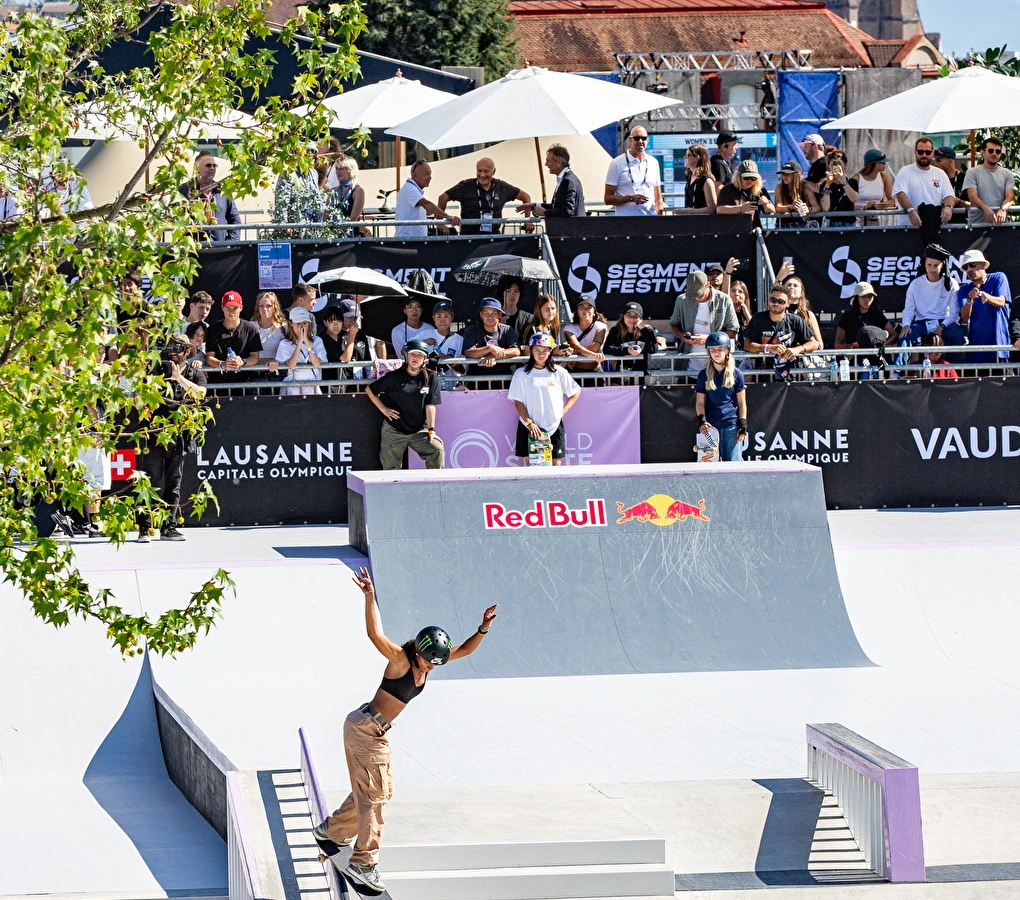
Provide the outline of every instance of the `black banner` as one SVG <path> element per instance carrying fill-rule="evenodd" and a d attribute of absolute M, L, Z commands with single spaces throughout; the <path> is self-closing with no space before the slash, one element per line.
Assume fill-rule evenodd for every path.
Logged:
<path fill-rule="evenodd" d="M 215 425 L 210 428 L 198 454 L 189 454 L 185 468 L 184 496 L 193 493 L 200 478 L 208 479 L 218 499 L 221 514 L 211 507 L 201 520 L 188 523 L 205 525 L 347 523 L 347 472 L 353 469 L 378 469 L 381 417 L 362 393 L 323 396 L 297 397 L 222 398 L 215 412 Z"/>
<path fill-rule="evenodd" d="M 581 293 L 595 294 L 598 308 L 612 324 L 618 319 L 626 302 L 636 301 L 642 304 L 645 319 L 668 319 L 672 314 L 677 295 L 683 291 L 688 273 L 734 257 L 743 261 L 734 278 L 755 284 L 754 265 L 756 247 L 754 235 L 746 233 L 725 233 L 718 231 L 707 234 L 659 234 L 639 233 L 631 236 L 567 237 L 549 238 L 568 299 L 573 307 Z M 722 223 L 728 219 L 737 217 L 715 216 L 703 218 Z M 640 222 L 658 222 L 641 216 Z"/>
<path fill-rule="evenodd" d="M 778 269 L 786 257 L 792 257 L 798 276 L 804 280 L 813 310 L 838 313 L 847 308 L 855 285 L 860 281 L 869 281 L 876 290 L 877 300 L 885 312 L 901 312 L 904 307 L 906 288 L 923 268 L 920 256 L 922 248 L 916 228 L 893 228 L 877 230 L 846 230 L 802 228 L 773 231 L 766 235 L 765 244 L 774 269 Z M 990 271 L 1003 271 L 1012 285 L 1020 284 L 1020 232 L 1009 225 L 988 229 L 943 231 L 939 243 L 951 252 L 950 272 L 960 283 L 966 281 L 958 265 L 958 259 L 967 249 L 980 249 L 991 262 Z"/>
<path fill-rule="evenodd" d="M 495 289 L 457 282 L 452 273 L 465 260 L 482 255 L 509 254 L 537 258 L 541 255 L 539 239 L 533 236 L 497 237 L 491 240 L 409 241 L 320 243 L 295 243 L 291 245 L 295 284 L 327 269 L 353 265 L 376 269 L 403 284 L 412 270 L 423 269 L 431 275 L 439 291 L 454 300 L 456 321 L 474 324 L 477 320 L 477 303 L 484 296 L 491 296 Z M 199 258 L 200 271 L 189 291 L 207 290 L 216 301 L 228 290 L 239 290 L 244 300 L 244 319 L 252 315 L 258 287 L 257 243 L 249 243 L 201 250 Z M 537 285 L 526 284 L 520 307 L 530 312 L 537 296 Z M 291 304 L 291 291 L 276 290 L 284 310 Z M 214 310 L 213 318 L 220 318 L 218 305 Z"/>
<path fill-rule="evenodd" d="M 831 508 L 1003 505 L 1020 503 L 1020 481 L 1016 477 L 1020 448 L 1020 379 L 955 380 L 891 381 L 878 383 L 770 384 L 748 385 L 749 446 L 744 460 L 796 459 L 819 466 L 823 472 L 827 505 Z M 688 387 L 649 388 L 641 392 L 642 462 L 686 462 L 694 459 L 694 390 Z"/>

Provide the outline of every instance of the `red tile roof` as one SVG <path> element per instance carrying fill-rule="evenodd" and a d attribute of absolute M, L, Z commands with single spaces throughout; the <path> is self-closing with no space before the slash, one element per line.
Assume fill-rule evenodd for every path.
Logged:
<path fill-rule="evenodd" d="M 768 0 L 728 12 L 681 11 L 673 12 L 618 12 L 624 3 L 685 6 L 685 0 L 615 0 L 613 11 L 583 12 L 576 3 L 602 0 L 514 0 L 510 8 L 516 17 L 515 28 L 519 61 L 565 71 L 605 71 L 614 68 L 614 52 L 651 52 L 804 49 L 813 50 L 812 62 L 815 67 L 869 67 L 873 64 L 864 44 L 875 40 L 819 4 L 784 0 L 771 1 L 786 4 L 786 10 L 770 10 Z M 538 14 L 537 7 L 551 8 L 569 4 L 571 12 Z M 737 4 L 731 0 L 691 0 L 691 4 L 729 3 L 731 10 Z M 530 10 L 518 16 L 517 7 L 526 3 Z M 745 43 L 737 46 L 735 41 L 745 31 Z"/>
<path fill-rule="evenodd" d="M 706 12 L 716 13 L 733 12 L 826 9 L 825 0 L 511 0 L 509 7 L 514 16 L 525 15 L 576 14 L 594 10 L 606 10 L 616 12 L 670 12 L 683 13 Z"/>

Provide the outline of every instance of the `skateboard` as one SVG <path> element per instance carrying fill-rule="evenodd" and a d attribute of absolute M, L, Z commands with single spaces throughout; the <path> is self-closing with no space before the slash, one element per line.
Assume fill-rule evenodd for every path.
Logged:
<path fill-rule="evenodd" d="M 353 850 L 352 846 L 341 846 L 330 840 L 324 840 L 314 837 L 320 851 L 318 858 L 320 864 L 330 863 L 334 867 L 344 884 L 362 896 L 392 900 L 387 890 L 379 892 L 368 888 L 360 883 L 354 882 L 347 878 L 343 871 L 349 863 Z"/>
<path fill-rule="evenodd" d="M 708 424 L 708 435 L 702 434 L 699 430 L 696 434 L 696 443 L 694 448 L 697 462 L 712 463 L 719 461 L 719 431 L 713 426 Z"/>
<path fill-rule="evenodd" d="M 551 440 L 549 436 L 543 433 L 541 437 L 536 438 L 529 436 L 528 440 L 529 462 L 529 466 L 552 466 L 552 449 Z"/>

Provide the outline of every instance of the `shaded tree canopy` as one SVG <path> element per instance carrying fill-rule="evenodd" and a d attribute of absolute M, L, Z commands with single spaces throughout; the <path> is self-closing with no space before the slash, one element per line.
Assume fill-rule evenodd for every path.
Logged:
<path fill-rule="evenodd" d="M 60 627 L 76 616 L 101 620 L 113 645 L 127 655 L 147 647 L 163 655 L 186 649 L 212 624 L 231 579 L 225 571 L 211 572 L 183 606 L 147 616 L 128 611 L 107 591 L 93 588 L 78 570 L 70 546 L 38 534 L 33 513 L 40 499 L 79 510 L 98 497 L 81 460 L 147 439 L 165 444 L 202 431 L 215 412 L 198 402 L 167 411 L 167 380 L 158 347 L 169 332 L 180 329 L 180 307 L 194 274 L 206 214 L 201 200 L 187 201 L 177 188 L 192 176 L 196 122 L 216 120 L 259 95 L 271 77 L 275 56 L 258 43 L 275 29 L 279 45 L 298 59 L 292 98 L 265 97 L 253 114 L 255 122 L 216 150 L 231 166 L 221 188 L 236 199 L 252 195 L 277 175 L 310 165 L 308 142 L 328 135 L 328 113 L 318 106 L 305 118 L 291 113 L 294 106 L 315 101 L 358 70 L 353 45 L 365 22 L 357 2 L 332 6 L 328 26 L 314 13 L 277 30 L 268 24 L 261 0 L 190 0 L 175 4 L 83 0 L 63 22 L 28 12 L 16 14 L 0 37 L 0 199 L 17 213 L 0 222 L 0 570 L 44 621 Z M 93 209 L 82 202 L 80 173 L 61 155 L 70 135 L 87 123 L 104 135 L 134 142 L 144 157 L 138 166 L 120 173 L 114 198 Z M 144 476 L 124 490 L 101 499 L 102 531 L 117 544 L 133 529 L 136 506 L 147 506 L 157 527 L 170 515 Z M 100 59 L 119 40 L 144 45 L 145 67 L 107 72 Z M 145 295 L 120 290 L 129 273 L 147 280 L 152 289 Z M 197 515 L 215 498 L 206 484 L 187 503 Z M 297 41 L 302 29 L 322 37 Z"/>

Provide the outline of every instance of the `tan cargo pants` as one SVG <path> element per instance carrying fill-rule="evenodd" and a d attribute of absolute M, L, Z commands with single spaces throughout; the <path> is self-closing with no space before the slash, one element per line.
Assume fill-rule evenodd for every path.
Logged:
<path fill-rule="evenodd" d="M 384 730 L 370 715 L 359 708 L 348 715 L 343 728 L 345 752 L 353 790 L 340 807 L 326 819 L 324 825 L 328 837 L 335 841 L 345 840 L 356 834 L 351 862 L 364 866 L 376 866 L 384 825 L 383 808 L 393 795 L 390 746 Z"/>

